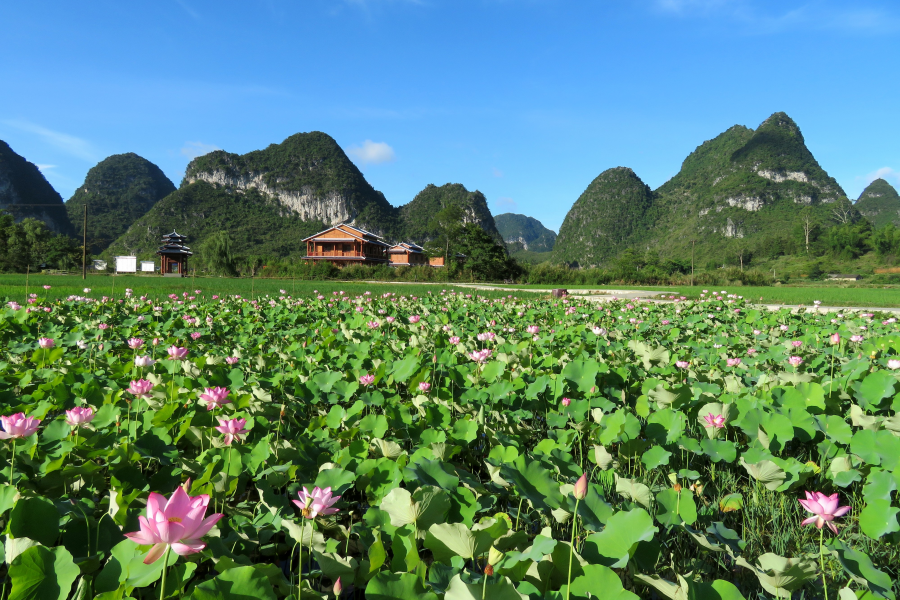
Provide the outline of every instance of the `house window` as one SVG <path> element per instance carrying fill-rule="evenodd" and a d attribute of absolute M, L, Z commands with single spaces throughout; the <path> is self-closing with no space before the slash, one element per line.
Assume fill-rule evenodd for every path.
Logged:
<path fill-rule="evenodd" d="M 344 254 L 348 254 L 353 252 L 353 246 L 354 245 L 345 243 L 344 245 L 343 243 L 343 252 Z"/>

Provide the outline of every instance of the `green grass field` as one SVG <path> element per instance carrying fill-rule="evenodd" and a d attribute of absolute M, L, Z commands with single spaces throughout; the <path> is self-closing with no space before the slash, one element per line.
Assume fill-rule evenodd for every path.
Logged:
<path fill-rule="evenodd" d="M 220 278 L 164 278 L 156 276 L 122 276 L 91 275 L 84 281 L 77 275 L 31 275 L 26 279 L 25 275 L 0 275 L 0 298 L 24 302 L 28 293 L 38 293 L 41 297 L 63 298 L 73 294 L 82 295 L 85 287 L 91 288 L 93 297 L 102 296 L 123 297 L 126 288 L 132 288 L 137 295 L 156 297 L 198 289 L 210 294 L 238 294 L 246 297 L 277 296 L 283 288 L 290 295 L 311 295 L 315 289 L 326 294 L 341 290 L 349 294 L 394 292 L 409 295 L 423 295 L 445 289 L 491 297 L 502 297 L 516 292 L 500 290 L 478 290 L 446 284 L 428 284 L 385 282 L 353 282 L 276 279 Z M 900 288 L 820 286 L 799 285 L 774 287 L 726 286 L 717 289 L 739 294 L 752 301 L 773 304 L 811 305 L 817 299 L 827 306 L 900 307 Z M 680 294 L 696 300 L 705 288 L 700 286 L 666 287 L 642 286 L 560 286 L 573 290 L 588 290 L 602 293 L 609 290 L 646 290 L 669 294 Z M 546 285 L 497 285 L 505 289 L 531 293 L 535 290 L 544 290 L 554 287 Z M 52 286 L 48 294 L 43 288 L 44 284 Z"/>
<path fill-rule="evenodd" d="M 225 278 L 165 278 L 157 276 L 107 275 L 89 275 L 85 281 L 77 275 L 32 275 L 28 277 L 26 286 L 26 275 L 0 275 L 0 298 L 24 303 L 29 293 L 37 293 L 40 297 L 63 298 L 73 295 L 84 295 L 84 288 L 91 288 L 91 297 L 109 296 L 119 298 L 123 297 L 127 288 L 132 289 L 137 296 L 146 295 L 151 298 L 164 297 L 172 293 L 179 294 L 199 289 L 208 294 L 238 294 L 245 297 L 278 296 L 283 288 L 287 294 L 295 296 L 312 295 L 316 289 L 325 294 L 341 290 L 349 294 L 359 294 L 370 290 L 373 294 L 391 292 L 400 294 L 420 296 L 450 289 L 469 294 L 477 294 L 491 298 L 509 295 L 508 291 L 486 291 L 455 287 L 451 285 L 430 285 L 389 282 L 354 282 L 277 279 Z M 43 285 L 51 285 L 49 292 L 43 289 Z"/>

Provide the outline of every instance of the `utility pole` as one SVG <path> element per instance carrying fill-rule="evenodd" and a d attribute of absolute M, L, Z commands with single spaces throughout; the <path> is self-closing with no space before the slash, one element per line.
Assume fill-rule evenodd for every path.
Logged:
<path fill-rule="evenodd" d="M 695 240 L 691 240 L 692 246 L 692 253 L 691 274 L 691 285 L 693 288 L 694 282 L 694 250 Z"/>
<path fill-rule="evenodd" d="M 86 228 L 87 206 L 86 202 L 84 206 L 83 217 L 83 250 L 82 273 L 82 277 L 84 281 L 86 278 Z"/>

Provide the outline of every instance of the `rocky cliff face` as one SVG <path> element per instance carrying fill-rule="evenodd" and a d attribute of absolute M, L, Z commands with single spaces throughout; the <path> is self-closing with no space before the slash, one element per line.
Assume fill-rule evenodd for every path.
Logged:
<path fill-rule="evenodd" d="M 34 218 L 42 221 L 54 232 L 73 235 L 74 231 L 61 197 L 53 188 L 35 165 L 13 151 L 8 144 L 0 140 L 0 208 L 12 214 L 17 221 L 27 218 Z"/>
<path fill-rule="evenodd" d="M 879 228 L 891 223 L 900 227 L 900 194 L 885 179 L 876 179 L 862 192 L 855 205 L 856 209 L 877 228 Z"/>
<path fill-rule="evenodd" d="M 93 252 L 100 252 L 126 231 L 128 227 L 154 206 L 159 200 L 175 191 L 175 186 L 156 165 L 133 153 L 111 156 L 100 162 L 88 172 L 84 183 L 66 203 L 66 207 L 77 234 L 82 235 L 84 208 L 88 210 L 88 239 Z"/>
<path fill-rule="evenodd" d="M 556 246 L 557 258 L 569 262 L 608 262 L 627 247 L 644 254 L 648 250 L 669 258 L 689 258 L 695 243 L 698 258 L 720 258 L 724 252 L 759 253 L 774 256 L 790 244 L 792 232 L 807 211 L 816 222 L 833 223 L 835 203 L 847 203 L 846 196 L 839 184 L 822 169 L 809 150 L 797 124 L 785 113 L 774 113 L 755 130 L 737 124 L 701 145 L 685 159 L 678 174 L 653 192 L 642 190 L 633 177 L 622 172 L 615 176 L 609 171 L 599 177 L 575 204 L 560 231 Z"/>
<path fill-rule="evenodd" d="M 203 181 L 227 191 L 240 192 L 254 190 L 274 200 L 292 215 L 306 221 L 335 225 L 342 222 L 349 222 L 379 234 L 390 235 L 397 233 L 396 212 L 380 192 L 375 191 L 334 140 L 322 132 L 294 134 L 279 144 L 272 144 L 266 149 L 241 155 L 218 151 L 196 158 L 188 167 L 182 187 Z"/>
<path fill-rule="evenodd" d="M 323 193 L 316 190 L 311 186 L 305 185 L 296 190 L 280 188 L 277 179 L 271 187 L 262 174 L 230 174 L 221 170 L 196 173 L 184 180 L 188 185 L 197 181 L 204 181 L 230 190 L 243 191 L 254 189 L 275 199 L 283 206 L 301 219 L 320 221 L 329 225 L 334 225 L 347 221 L 354 222 L 358 214 L 353 208 L 349 197 L 336 190 L 330 190 Z"/>

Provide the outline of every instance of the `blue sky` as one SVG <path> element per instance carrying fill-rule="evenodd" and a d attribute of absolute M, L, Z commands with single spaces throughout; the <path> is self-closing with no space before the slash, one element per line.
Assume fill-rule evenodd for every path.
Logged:
<path fill-rule="evenodd" d="M 689 151 L 734 124 L 755 127 L 774 111 L 785 111 L 797 122 L 818 161 L 854 199 L 877 174 L 900 186 L 900 92 L 895 63 L 900 52 L 900 5 L 888 1 L 615 0 L 376 0 L 214 1 L 186 0 L 58 2 L 6 2 L 0 10 L 0 139 L 38 166 L 66 200 L 82 182 L 89 168 L 110 154 L 135 152 L 160 166 L 177 185 L 190 158 L 216 148 L 242 153 L 276 143 L 296 132 L 319 130 L 332 135 L 380 191 L 396 206 L 407 202 L 428 183 L 457 182 L 484 192 L 494 213 L 516 212 L 533 216 L 555 230 L 590 181 L 608 167 L 629 166 L 653 189 L 675 174 Z"/>

